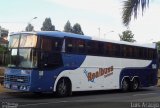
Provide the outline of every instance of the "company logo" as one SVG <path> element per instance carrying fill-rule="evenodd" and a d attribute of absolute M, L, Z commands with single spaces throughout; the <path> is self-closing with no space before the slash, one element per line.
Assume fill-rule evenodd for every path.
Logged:
<path fill-rule="evenodd" d="M 99 68 L 99 70 L 95 72 L 88 72 L 85 68 L 84 72 L 88 79 L 88 81 L 94 82 L 95 79 L 100 77 L 103 76 L 104 76 L 104 78 L 108 77 L 109 75 L 113 74 L 113 68 L 114 70 L 113 66 L 111 66 L 107 68 Z"/>
<path fill-rule="evenodd" d="M 0 103 L 2 104 L 2 108 L 18 108 L 18 103 L 13 103 L 5 102 Z"/>

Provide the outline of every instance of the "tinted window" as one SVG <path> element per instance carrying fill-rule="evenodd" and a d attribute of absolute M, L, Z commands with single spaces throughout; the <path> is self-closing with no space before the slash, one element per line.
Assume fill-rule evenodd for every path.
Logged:
<path fill-rule="evenodd" d="M 119 44 L 107 42 L 97 41 L 93 40 L 89 40 L 74 38 L 66 38 L 66 52 L 76 54 L 82 54 L 98 56 L 115 57 L 119 57 L 133 59 L 153 59 L 153 57 L 156 57 L 156 52 L 152 49 L 146 48 L 135 46 Z"/>
<path fill-rule="evenodd" d="M 120 45 L 116 44 L 113 44 L 112 53 L 112 55 L 116 57 L 120 57 Z"/>
<path fill-rule="evenodd" d="M 134 47 L 130 46 L 128 48 L 128 54 L 130 58 L 131 58 L 135 57 L 133 56 L 134 52 L 133 53 L 133 48 Z"/>
<path fill-rule="evenodd" d="M 66 38 L 66 51 L 69 53 L 75 53 L 75 48 L 76 44 L 75 43 L 75 39 L 73 38 Z"/>
<path fill-rule="evenodd" d="M 105 56 L 111 56 L 112 54 L 112 44 L 110 43 L 105 43 Z"/>
<path fill-rule="evenodd" d="M 88 55 L 93 55 L 93 51 L 94 53 L 93 49 L 94 51 L 93 46 L 93 41 L 88 40 L 86 43 L 86 51 Z"/>
<path fill-rule="evenodd" d="M 52 41 L 52 47 L 53 51 L 58 52 L 60 52 L 62 48 L 62 39 L 58 38 L 53 38 Z"/>
<path fill-rule="evenodd" d="M 42 37 L 41 40 L 41 49 L 44 51 L 52 51 L 52 39 L 46 37 Z"/>
<path fill-rule="evenodd" d="M 104 56 L 105 49 L 104 45 L 105 47 L 105 43 L 103 42 L 98 42 L 98 55 L 103 56 Z"/>
<path fill-rule="evenodd" d="M 80 54 L 84 54 L 85 52 L 85 40 L 80 39 L 76 39 L 76 52 Z"/>
<path fill-rule="evenodd" d="M 56 68 L 63 65 L 62 59 L 61 56 L 61 52 L 60 54 L 62 47 L 62 41 L 64 41 L 60 38 L 50 37 L 41 37 L 40 42 L 41 40 L 40 44 L 41 42 L 40 46 L 41 50 L 39 53 L 40 53 L 40 57 L 39 66 L 43 68 Z"/>
<path fill-rule="evenodd" d="M 134 58 L 138 59 L 139 57 L 139 48 L 138 47 L 134 47 Z"/>
<path fill-rule="evenodd" d="M 123 58 L 127 58 L 127 46 L 126 45 L 122 45 L 121 48 L 121 54 Z"/>

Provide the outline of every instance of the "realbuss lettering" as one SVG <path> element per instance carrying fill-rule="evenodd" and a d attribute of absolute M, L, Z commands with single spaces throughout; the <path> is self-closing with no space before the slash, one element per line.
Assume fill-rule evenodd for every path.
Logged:
<path fill-rule="evenodd" d="M 86 75 L 88 79 L 88 81 L 94 82 L 94 79 L 98 78 L 102 76 L 107 77 L 109 75 L 113 74 L 113 69 L 114 69 L 113 66 L 106 68 L 99 68 L 99 70 L 95 72 L 87 72 L 85 69 L 84 72 Z"/>

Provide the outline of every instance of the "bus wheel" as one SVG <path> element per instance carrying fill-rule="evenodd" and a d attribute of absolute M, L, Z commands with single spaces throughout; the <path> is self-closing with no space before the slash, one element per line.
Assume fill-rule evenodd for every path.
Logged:
<path fill-rule="evenodd" d="M 56 90 L 56 94 L 58 97 L 62 97 L 69 96 L 71 93 L 71 85 L 69 81 L 67 80 L 69 79 L 63 78 L 59 80 L 57 84 Z"/>
<path fill-rule="evenodd" d="M 139 89 L 139 83 L 138 79 L 135 78 L 132 82 L 131 89 L 131 91 L 135 91 Z"/>
<path fill-rule="evenodd" d="M 122 82 L 121 89 L 124 93 L 125 92 L 129 91 L 130 83 L 129 79 L 127 79 L 125 78 Z"/>

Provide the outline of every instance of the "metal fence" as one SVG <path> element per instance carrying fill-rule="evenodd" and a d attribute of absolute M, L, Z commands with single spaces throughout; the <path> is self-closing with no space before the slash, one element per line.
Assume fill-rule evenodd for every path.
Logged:
<path fill-rule="evenodd" d="M 9 57 L 8 54 L 6 54 L 2 53 L 1 55 L 0 53 L 0 84 L 3 85 L 4 77 L 4 70 L 3 66 L 6 66 L 8 62 L 9 59 L 7 58 Z"/>
<path fill-rule="evenodd" d="M 0 66 L 6 66 L 8 62 L 9 57 L 8 54 L 0 54 Z"/>

